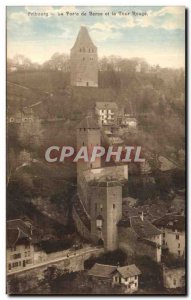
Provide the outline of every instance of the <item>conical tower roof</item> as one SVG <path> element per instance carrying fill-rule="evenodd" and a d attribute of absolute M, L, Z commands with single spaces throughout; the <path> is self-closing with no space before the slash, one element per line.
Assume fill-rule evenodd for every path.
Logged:
<path fill-rule="evenodd" d="M 92 41 L 89 35 L 87 28 L 85 26 L 81 26 L 80 30 L 77 37 L 76 41 L 73 47 L 72 48 L 72 49 L 78 47 L 78 48 L 83 47 L 91 47 L 96 49 L 97 48 Z"/>

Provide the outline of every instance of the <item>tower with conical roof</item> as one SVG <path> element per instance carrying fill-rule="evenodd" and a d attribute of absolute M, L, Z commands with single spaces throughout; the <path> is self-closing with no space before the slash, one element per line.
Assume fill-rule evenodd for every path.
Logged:
<path fill-rule="evenodd" d="M 88 31 L 86 27 L 82 26 L 79 32 L 75 43 L 71 50 L 70 56 L 71 68 L 71 85 L 74 86 L 94 87 L 98 87 L 98 65 L 97 48 L 92 41 L 89 35 Z"/>

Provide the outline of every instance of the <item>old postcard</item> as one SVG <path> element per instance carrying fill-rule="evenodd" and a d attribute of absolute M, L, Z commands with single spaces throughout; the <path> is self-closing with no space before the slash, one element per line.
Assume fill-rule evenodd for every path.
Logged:
<path fill-rule="evenodd" d="M 7 187 L 6 251 L 7 293 L 11 295 L 53 294 L 66 295 L 162 295 L 186 294 L 186 185 L 185 154 L 185 62 L 186 10 L 183 6 L 157 7 L 120 7 L 98 6 L 92 7 L 8 6 L 7 11 Z"/>

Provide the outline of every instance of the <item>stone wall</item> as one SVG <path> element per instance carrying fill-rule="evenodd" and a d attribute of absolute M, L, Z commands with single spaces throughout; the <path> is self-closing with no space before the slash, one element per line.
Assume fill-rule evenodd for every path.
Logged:
<path fill-rule="evenodd" d="M 92 248 L 84 251 L 84 249 L 77 250 L 73 253 L 72 253 L 70 257 L 59 258 L 58 260 L 51 261 L 34 266 L 29 269 L 26 269 L 13 274 L 7 274 L 7 294 L 19 294 L 26 293 L 32 289 L 36 288 L 40 285 L 44 278 L 44 272 L 49 266 L 54 266 L 60 269 L 63 273 L 67 270 L 69 272 L 74 272 L 84 270 L 84 261 L 88 259 L 92 255 L 98 256 L 103 252 L 103 248 Z M 14 289 L 18 292 L 13 292 Z"/>

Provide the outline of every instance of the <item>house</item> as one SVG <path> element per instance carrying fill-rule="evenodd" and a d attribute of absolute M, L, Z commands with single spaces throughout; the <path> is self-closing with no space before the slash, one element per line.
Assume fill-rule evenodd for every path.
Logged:
<path fill-rule="evenodd" d="M 29 265 L 32 265 L 34 262 L 34 247 L 32 243 L 32 234 L 33 230 L 32 226 L 28 221 L 26 222 L 20 219 L 13 219 L 15 220 L 11 220 L 7 221 L 7 253 L 6 251 L 7 257 L 7 272 L 12 272 L 23 269 Z"/>
<path fill-rule="evenodd" d="M 117 116 L 118 108 L 117 104 L 114 102 L 96 102 L 95 109 L 95 114 L 96 114 L 98 118 L 98 122 L 100 126 L 107 125 L 115 125 L 117 120 Z"/>
<path fill-rule="evenodd" d="M 181 267 L 168 268 L 165 266 L 163 266 L 163 284 L 165 288 L 170 289 L 182 288 L 185 287 L 185 268 Z"/>
<path fill-rule="evenodd" d="M 131 115 L 127 114 L 123 114 L 125 115 L 123 116 L 121 121 L 121 125 L 124 126 L 128 127 L 128 129 L 136 129 L 137 127 L 137 119 Z"/>
<path fill-rule="evenodd" d="M 112 285 L 123 285 L 121 286 L 125 287 L 125 292 L 128 293 L 132 293 L 138 290 L 138 278 L 141 273 L 141 271 L 137 268 L 135 264 L 134 264 L 126 266 L 120 267 L 119 267 L 113 272 L 113 276 Z"/>
<path fill-rule="evenodd" d="M 111 285 L 113 280 L 113 272 L 116 271 L 117 267 L 117 266 L 108 265 L 95 263 L 93 267 L 88 271 L 88 276 L 92 279 L 90 280 L 102 283 Z"/>
<path fill-rule="evenodd" d="M 121 267 L 110 265 L 101 264 L 95 263 L 93 267 L 88 271 L 88 275 L 91 279 L 92 281 L 96 281 L 96 283 L 105 284 L 113 286 L 121 286 L 124 290 L 126 293 L 130 293 L 134 292 L 138 290 L 138 277 L 141 273 L 139 269 L 137 268 L 135 264 L 130 265 Z"/>
<path fill-rule="evenodd" d="M 161 262 L 161 250 L 162 240 L 161 231 L 149 221 L 145 218 L 143 212 L 140 216 L 136 216 L 128 217 L 121 219 L 118 223 L 118 231 L 119 247 L 129 255 L 135 255 L 135 254 L 143 256 L 149 256 L 153 260 L 157 262 Z"/>
<path fill-rule="evenodd" d="M 166 249 L 171 253 L 175 255 L 180 257 L 184 257 L 185 253 L 185 217 L 181 215 L 176 215 L 168 214 L 159 219 L 154 221 L 153 224 L 162 231 L 162 246 L 163 250 Z"/>
<path fill-rule="evenodd" d="M 8 123 L 17 123 L 15 124 L 29 123 L 34 122 L 34 117 L 32 108 L 28 107 L 24 107 L 21 111 L 17 112 L 14 114 L 8 117 Z"/>

